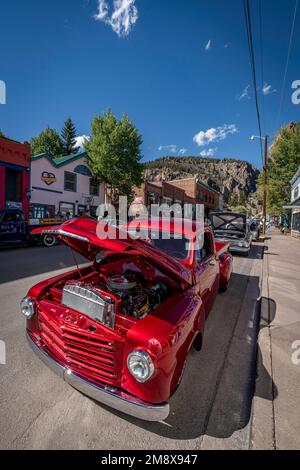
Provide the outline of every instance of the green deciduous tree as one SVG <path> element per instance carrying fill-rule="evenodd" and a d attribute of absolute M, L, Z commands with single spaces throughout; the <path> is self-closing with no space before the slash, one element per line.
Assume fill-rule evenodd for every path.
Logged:
<path fill-rule="evenodd" d="M 63 153 L 63 144 L 59 135 L 56 130 L 48 127 L 43 131 L 36 137 L 31 139 L 31 153 L 33 156 L 42 153 L 47 153 L 53 157 L 61 156 Z"/>
<path fill-rule="evenodd" d="M 1 130 L 0 128 L 0 137 L 7 137 L 5 135 Z"/>
<path fill-rule="evenodd" d="M 133 186 L 139 186 L 142 182 L 141 149 L 142 139 L 140 134 L 137 129 L 125 114 L 124 114 L 121 120 L 117 119 L 112 111 L 109 110 L 102 115 L 94 118 L 91 125 L 92 134 L 89 140 L 85 142 L 85 148 L 90 158 L 90 165 L 96 177 L 103 178 L 111 188 L 113 200 L 118 195 L 125 195 L 131 197 Z"/>
<path fill-rule="evenodd" d="M 61 138 L 63 146 L 63 155 L 69 155 L 75 153 L 79 150 L 79 147 L 76 147 L 76 137 L 77 135 L 75 126 L 71 118 L 68 118 L 65 122 L 63 128 L 61 132 Z"/>
<path fill-rule="evenodd" d="M 267 167 L 268 171 L 267 198 L 268 212 L 272 215 L 279 215 L 284 212 L 283 206 L 290 204 L 291 192 L 290 181 L 300 165 L 300 121 L 289 125 L 281 129 L 270 149 L 270 153 Z M 261 195 L 263 187 L 263 174 L 259 175 L 259 189 Z"/>

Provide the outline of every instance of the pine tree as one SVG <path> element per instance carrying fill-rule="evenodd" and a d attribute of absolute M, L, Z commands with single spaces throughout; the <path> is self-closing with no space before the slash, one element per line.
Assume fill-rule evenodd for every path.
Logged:
<path fill-rule="evenodd" d="M 239 197 L 239 205 L 244 207 L 244 205 L 245 207 L 247 202 L 247 198 L 245 192 L 246 191 L 241 191 Z"/>
<path fill-rule="evenodd" d="M 76 129 L 74 124 L 71 118 L 68 118 L 65 122 L 61 133 L 61 137 L 63 144 L 63 155 L 69 155 L 75 153 L 79 150 L 79 147 L 76 147 Z"/>
<path fill-rule="evenodd" d="M 228 204 L 229 206 L 234 207 L 238 206 L 239 202 L 238 194 L 236 193 L 232 193 L 229 199 Z"/>

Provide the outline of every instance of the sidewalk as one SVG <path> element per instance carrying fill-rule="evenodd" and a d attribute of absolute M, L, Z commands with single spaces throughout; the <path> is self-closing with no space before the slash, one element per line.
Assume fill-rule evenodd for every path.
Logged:
<path fill-rule="evenodd" d="M 255 398 L 254 397 L 252 424 L 252 449 L 300 449 L 300 242 L 290 237 L 281 235 L 279 231 L 274 229 L 271 233 L 271 239 L 266 242 L 262 291 L 262 303 L 261 322 L 258 343 L 258 365 Z M 298 345 L 292 346 L 295 341 L 299 341 Z M 293 358 L 298 360 L 293 363 L 292 358 L 294 352 Z"/>

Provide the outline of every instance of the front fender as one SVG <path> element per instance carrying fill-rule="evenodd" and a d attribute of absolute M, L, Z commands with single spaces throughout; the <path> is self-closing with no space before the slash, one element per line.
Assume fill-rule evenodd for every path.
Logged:
<path fill-rule="evenodd" d="M 167 401 L 175 390 L 190 348 L 196 336 L 204 327 L 205 315 L 202 300 L 191 289 L 190 292 L 174 296 L 173 302 L 167 302 L 153 314 L 148 315 L 145 319 L 139 321 L 129 331 L 125 341 L 122 388 L 132 394 L 149 403 L 161 403 Z M 127 368 L 127 358 L 129 353 L 135 349 L 145 349 L 151 357 L 155 367 L 155 372 L 152 378 L 146 383 L 140 383 L 136 381 Z"/>

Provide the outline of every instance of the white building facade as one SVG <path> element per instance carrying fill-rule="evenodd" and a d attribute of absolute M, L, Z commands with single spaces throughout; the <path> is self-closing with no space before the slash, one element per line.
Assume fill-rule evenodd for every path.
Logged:
<path fill-rule="evenodd" d="M 77 154 L 54 158 L 45 153 L 31 158 L 31 187 L 30 210 L 30 218 L 37 219 L 60 216 L 67 218 L 73 217 L 85 212 L 95 215 L 97 207 L 104 202 L 105 194 L 105 187 L 104 183 L 96 180 L 93 176 L 89 163 L 89 158 L 86 152 L 82 152 Z"/>
<path fill-rule="evenodd" d="M 298 169 L 298 170 L 294 176 L 291 181 L 291 200 L 292 210 L 291 231 L 291 235 L 296 238 L 300 238 L 300 165 Z"/>

